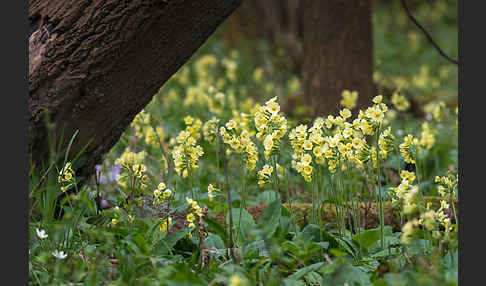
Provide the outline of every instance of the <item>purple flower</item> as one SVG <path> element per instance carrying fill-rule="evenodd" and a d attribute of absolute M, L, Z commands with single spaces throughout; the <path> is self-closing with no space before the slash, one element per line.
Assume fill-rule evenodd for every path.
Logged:
<path fill-rule="evenodd" d="M 111 167 L 108 175 L 109 177 L 109 181 L 114 181 L 118 180 L 121 169 L 121 164 L 116 164 Z"/>
<path fill-rule="evenodd" d="M 102 166 L 100 165 L 96 165 L 95 168 L 96 172 L 96 176 L 98 179 L 100 183 L 105 184 L 107 183 L 107 179 L 106 178 L 103 174 L 102 170 Z"/>
<path fill-rule="evenodd" d="M 117 164 L 112 166 L 108 163 L 106 164 L 109 169 L 108 174 L 108 178 L 104 175 L 102 169 L 102 165 L 97 165 L 95 166 L 96 174 L 100 183 L 105 184 L 109 182 L 115 181 L 118 180 L 120 172 L 121 172 L 121 164 Z"/>

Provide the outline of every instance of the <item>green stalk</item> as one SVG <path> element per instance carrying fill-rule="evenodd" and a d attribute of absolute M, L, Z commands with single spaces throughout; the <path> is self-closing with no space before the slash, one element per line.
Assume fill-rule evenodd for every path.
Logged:
<path fill-rule="evenodd" d="M 401 170 L 401 166 L 400 162 L 401 164 L 400 158 L 399 149 L 397 145 L 395 145 L 395 147 L 397 158 L 397 168 L 399 177 L 400 179 Z"/>
<path fill-rule="evenodd" d="M 315 222 L 315 198 L 314 194 L 315 190 L 315 180 L 316 179 L 312 180 L 311 191 L 312 200 L 311 198 L 312 205 L 311 212 L 311 223 L 314 224 Z"/>
<path fill-rule="evenodd" d="M 339 216 L 340 218 L 340 212 L 338 207 L 336 189 L 335 191 L 334 184 L 334 174 L 331 174 L 331 180 L 330 178 L 331 184 L 331 196 L 332 196 L 334 200 L 334 204 L 336 212 L 336 215 L 338 227 L 339 232 L 341 235 L 341 226 Z"/>
<path fill-rule="evenodd" d="M 224 158 L 223 158 L 225 174 L 226 185 L 227 195 L 227 200 L 229 211 L 229 246 L 230 254 L 233 260 L 233 263 L 237 264 L 238 263 L 234 252 L 233 229 L 233 220 L 232 211 L 231 198 L 231 194 L 230 190 L 229 183 L 227 168 L 226 163 L 227 163 L 227 159 L 224 153 L 225 151 L 223 147 L 223 154 Z"/>
<path fill-rule="evenodd" d="M 346 204 L 346 189 L 343 181 L 344 177 L 342 169 L 342 165 L 341 156 L 339 156 L 339 161 L 338 159 L 339 164 L 338 169 L 339 167 L 339 182 L 340 188 L 339 199 L 339 203 L 341 210 L 341 224 L 343 228 L 343 231 L 346 227 L 345 220 L 347 207 Z"/>
<path fill-rule="evenodd" d="M 239 211 L 238 231 L 238 237 L 240 234 L 240 229 L 241 223 L 242 211 L 244 203 L 244 184 L 245 182 L 244 177 L 242 164 L 242 160 L 240 160 L 240 165 L 241 177 L 242 183 L 241 181 L 242 188 L 240 194 L 241 197 Z"/>
<path fill-rule="evenodd" d="M 385 245 L 384 234 L 384 218 L 383 203 L 381 185 L 381 179 L 380 158 L 380 154 L 379 141 L 381 124 L 379 124 L 378 127 L 376 137 L 376 147 L 377 167 L 378 179 L 379 197 L 379 201 L 380 223 L 380 230 L 381 242 L 381 246 L 384 250 Z"/>
<path fill-rule="evenodd" d="M 317 211 L 318 209 L 317 215 L 318 221 L 318 225 L 322 226 L 322 207 L 323 207 L 321 203 L 321 189 L 323 185 L 321 171 L 321 167 L 318 165 L 316 165 L 316 177 L 315 175 L 317 182 L 317 202 L 318 206 Z"/>
<path fill-rule="evenodd" d="M 449 197 L 451 198 L 451 202 L 454 215 L 456 226 L 458 229 L 459 225 L 459 224 L 456 212 L 454 200 L 454 199 L 453 195 L 452 197 L 453 187 L 452 190 L 449 191 Z"/>
<path fill-rule="evenodd" d="M 271 161 L 273 165 L 273 178 L 275 189 L 276 197 L 277 199 L 277 192 L 279 195 L 279 185 L 277 171 L 277 166 L 276 168 L 277 160 L 276 155 L 274 155 L 270 157 Z"/>
<path fill-rule="evenodd" d="M 418 155 L 418 151 L 415 160 L 416 173 L 418 188 L 418 192 L 423 203 L 425 203 L 424 199 L 424 195 L 422 193 L 421 186 L 420 173 L 419 175 L 420 168 Z"/>
<path fill-rule="evenodd" d="M 219 136 L 216 136 L 217 143 L 216 146 L 217 169 L 216 172 L 216 185 L 219 189 L 219 181 L 220 173 L 219 175 L 220 167 L 220 160 L 219 156 L 220 150 L 220 140 Z"/>

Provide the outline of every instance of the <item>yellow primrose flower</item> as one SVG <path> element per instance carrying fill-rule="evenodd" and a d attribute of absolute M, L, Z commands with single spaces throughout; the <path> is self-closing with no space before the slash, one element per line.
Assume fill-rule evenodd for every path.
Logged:
<path fill-rule="evenodd" d="M 164 219 L 160 225 L 160 230 L 161 232 L 165 232 L 172 221 L 173 220 L 169 217 L 165 219 Z"/>
<path fill-rule="evenodd" d="M 375 96 L 372 101 L 377 104 L 380 104 L 381 103 L 383 98 L 382 95 L 377 95 L 379 96 Z"/>
<path fill-rule="evenodd" d="M 184 121 L 186 125 L 191 125 L 193 123 L 194 119 L 194 118 L 190 116 L 186 116 L 185 118 L 184 116 Z"/>
<path fill-rule="evenodd" d="M 312 162 L 312 158 L 309 154 L 305 154 L 302 158 L 301 160 L 302 164 L 307 165 L 308 165 Z"/>
<path fill-rule="evenodd" d="M 378 123 L 382 122 L 384 118 L 384 114 L 379 108 L 375 108 L 372 112 L 370 117 L 373 121 Z"/>
<path fill-rule="evenodd" d="M 342 96 L 342 100 L 340 102 L 341 105 L 350 109 L 352 109 L 356 107 L 356 103 L 358 98 L 358 94 L 357 91 L 350 92 L 349 90 L 344 90 L 341 95 Z"/>
<path fill-rule="evenodd" d="M 303 144 L 302 143 L 302 147 L 306 150 L 311 150 L 313 146 L 311 141 L 309 140 L 305 140 Z"/>
<path fill-rule="evenodd" d="M 241 278 L 237 275 L 233 275 L 232 277 L 231 275 L 230 282 L 229 286 L 239 286 L 243 285 L 243 281 L 244 282 L 242 278 Z"/>
<path fill-rule="evenodd" d="M 191 213 L 186 216 L 186 220 L 189 222 L 194 222 L 195 218 L 195 217 L 193 213 Z"/>
<path fill-rule="evenodd" d="M 346 120 L 342 117 L 340 116 L 336 116 L 338 117 L 335 117 L 334 122 L 336 125 L 342 125 L 345 121 Z"/>
<path fill-rule="evenodd" d="M 157 187 L 157 189 L 161 191 L 165 189 L 166 189 L 166 184 L 163 182 L 161 182 Z"/>
<path fill-rule="evenodd" d="M 352 115 L 350 110 L 346 108 L 345 108 L 339 112 L 341 116 L 345 119 L 349 118 Z"/>
<path fill-rule="evenodd" d="M 352 137 L 353 131 L 351 128 L 345 128 L 342 133 L 342 136 L 345 138 L 349 138 L 351 135 Z"/>
<path fill-rule="evenodd" d="M 232 130 L 232 129 L 236 128 L 237 124 L 235 120 L 230 120 L 227 124 L 226 122 L 226 127 L 228 130 Z"/>
<path fill-rule="evenodd" d="M 211 184 L 209 184 L 207 189 L 208 191 L 208 196 L 210 201 L 212 201 L 215 196 L 216 198 L 215 192 L 219 192 L 220 190 L 216 188 Z"/>
<path fill-rule="evenodd" d="M 413 182 L 415 179 L 416 178 L 414 173 L 413 172 L 405 171 L 407 170 L 402 170 L 400 176 L 403 180 L 408 180 L 408 182 L 413 183 Z"/>
<path fill-rule="evenodd" d="M 323 153 L 322 147 L 320 146 L 315 146 L 313 149 L 313 154 L 317 157 L 321 156 Z"/>
<path fill-rule="evenodd" d="M 171 196 L 172 192 L 170 189 L 166 189 L 163 193 L 164 198 L 166 198 Z"/>
<path fill-rule="evenodd" d="M 280 106 L 276 101 L 272 101 L 266 105 L 266 109 L 270 114 L 275 115 L 280 111 Z"/>

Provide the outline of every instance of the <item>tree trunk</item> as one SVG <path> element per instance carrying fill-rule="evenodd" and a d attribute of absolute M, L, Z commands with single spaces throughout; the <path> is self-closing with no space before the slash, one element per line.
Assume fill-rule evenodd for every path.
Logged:
<path fill-rule="evenodd" d="M 288 72 L 299 74 L 302 60 L 302 22 L 304 21 L 302 14 L 304 3 L 302 0 L 267 0 L 263 1 L 259 0 L 245 0 L 239 9 L 228 18 L 222 37 L 231 49 L 237 47 L 243 42 L 250 43 L 264 38 L 271 49 L 274 53 L 272 58 L 273 64 L 278 66 L 284 72 Z M 278 55 L 277 51 L 281 49 L 285 52 L 283 57 Z"/>
<path fill-rule="evenodd" d="M 122 133 L 134 118 L 150 101 L 159 88 L 179 69 L 225 19 L 240 5 L 241 0 L 174 1 L 168 0 L 110 0 L 102 1 L 80 0 L 29 0 L 30 33 L 29 38 L 29 146 L 34 162 L 38 164 L 46 159 L 48 151 L 48 137 L 45 120 L 47 110 L 51 122 L 55 125 L 52 136 L 58 139 L 63 132 L 62 146 L 66 146 L 75 131 L 79 132 L 71 148 L 70 156 L 76 154 L 92 139 L 85 152 L 84 163 L 79 175 L 88 175 L 93 172 L 93 168 L 119 139 Z"/>
<path fill-rule="evenodd" d="M 344 89 L 357 90 L 359 94 L 358 107 L 368 106 L 373 95 L 372 66 L 372 29 L 370 0 L 356 0 L 350 1 L 338 0 L 315 1 L 311 0 L 304 5 L 304 19 L 303 38 L 304 44 L 302 78 L 303 82 L 304 102 L 313 107 L 316 115 L 322 116 L 330 114 L 336 115 L 341 108 L 340 104 L 341 94 Z"/>

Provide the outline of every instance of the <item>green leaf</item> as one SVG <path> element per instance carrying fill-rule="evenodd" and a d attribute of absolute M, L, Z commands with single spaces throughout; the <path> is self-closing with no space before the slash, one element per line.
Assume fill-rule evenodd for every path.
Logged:
<path fill-rule="evenodd" d="M 288 251 L 294 255 L 296 257 L 299 252 L 299 247 L 294 243 L 290 241 L 285 241 L 281 246 L 283 250 Z"/>
<path fill-rule="evenodd" d="M 258 227 L 262 229 L 267 236 L 271 236 L 275 231 L 277 227 L 278 226 L 282 211 L 282 207 L 280 199 L 278 199 L 274 201 L 264 210 L 259 220 Z"/>
<path fill-rule="evenodd" d="M 380 240 L 380 231 L 379 227 L 374 229 L 364 230 L 362 231 L 358 234 L 353 235 L 353 239 L 354 241 L 367 249 L 371 248 L 372 246 Z"/>
<path fill-rule="evenodd" d="M 319 263 L 312 264 L 308 266 L 302 268 L 298 270 L 294 273 L 286 278 L 285 280 L 291 280 L 295 281 L 301 278 L 310 272 L 319 270 L 324 264 L 324 262 L 317 262 Z"/>
<path fill-rule="evenodd" d="M 255 227 L 255 223 L 252 216 L 244 209 L 241 209 L 241 222 L 240 221 L 240 209 L 237 208 L 232 209 L 233 222 L 233 226 L 234 230 L 233 233 L 237 243 L 240 245 L 244 244 L 247 240 L 251 230 Z M 229 211 L 226 217 L 226 224 L 229 225 Z"/>
<path fill-rule="evenodd" d="M 400 255 L 401 252 L 400 247 L 392 247 L 384 249 L 372 254 L 371 257 L 376 259 L 381 258 L 385 258 L 390 256 L 390 254 L 393 255 Z"/>
<path fill-rule="evenodd" d="M 185 228 L 173 233 L 172 233 L 165 238 L 159 241 L 155 246 L 155 253 L 159 254 L 160 255 L 166 255 L 167 253 L 172 252 L 172 249 L 178 241 L 186 236 L 189 231 L 189 229 Z"/>
<path fill-rule="evenodd" d="M 362 259 L 361 260 L 356 267 L 357 267 L 366 272 L 375 272 L 380 263 L 375 259 L 369 258 L 364 258 Z"/>
<path fill-rule="evenodd" d="M 223 241 L 227 241 L 228 240 L 227 235 L 227 233 L 225 229 L 222 225 L 206 216 L 203 219 L 214 232 L 220 236 L 220 237 Z"/>
<path fill-rule="evenodd" d="M 281 215 L 282 217 L 286 217 L 291 218 L 292 216 L 291 212 L 285 207 L 282 204 L 281 210 L 282 208 Z"/>
<path fill-rule="evenodd" d="M 368 274 L 359 267 L 352 266 L 351 264 L 343 264 L 337 272 L 335 276 L 328 275 L 324 275 L 323 278 L 325 278 L 323 285 L 344 285 L 345 283 L 349 285 L 371 285 L 370 278 Z"/>
<path fill-rule="evenodd" d="M 265 246 L 265 242 L 264 241 L 260 239 L 261 240 L 256 240 L 252 242 L 245 246 L 243 253 L 244 251 L 245 255 L 247 255 L 251 252 L 253 251 L 257 253 L 258 256 L 268 256 L 268 253 Z"/>
<path fill-rule="evenodd" d="M 356 258 L 359 250 L 359 246 L 350 239 L 346 237 L 338 237 L 336 240 L 338 241 L 340 246 L 353 257 Z"/>
<path fill-rule="evenodd" d="M 211 233 L 208 233 L 208 235 L 206 239 L 205 240 L 205 247 L 209 249 L 215 248 L 218 249 L 223 249 L 225 248 L 225 244 L 224 242 L 219 235 Z"/>
<path fill-rule="evenodd" d="M 305 241 L 313 241 L 317 242 L 320 241 L 320 237 L 321 229 L 319 226 L 312 224 L 308 224 L 299 234 L 300 238 Z"/>
<path fill-rule="evenodd" d="M 141 251 L 145 254 L 149 255 L 150 253 L 150 248 L 148 243 L 143 234 L 139 233 L 133 238 L 133 240 L 134 242 Z"/>
<path fill-rule="evenodd" d="M 329 242 L 327 241 L 323 242 L 317 242 L 316 244 L 320 246 L 325 249 L 328 249 L 329 247 Z"/>
<path fill-rule="evenodd" d="M 328 246 L 324 248 L 338 248 L 340 244 L 334 236 L 328 232 L 323 230 L 318 226 L 313 224 L 309 224 L 299 233 L 299 237 L 303 240 L 305 241 L 324 242 L 328 242 Z"/>

